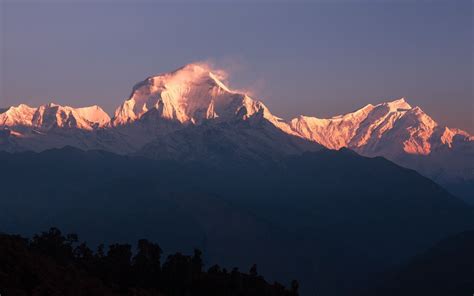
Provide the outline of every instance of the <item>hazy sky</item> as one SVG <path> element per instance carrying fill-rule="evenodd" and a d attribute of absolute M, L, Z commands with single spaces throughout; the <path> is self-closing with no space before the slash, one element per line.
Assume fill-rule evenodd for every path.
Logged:
<path fill-rule="evenodd" d="M 474 132 L 473 59 L 473 5 L 471 0 L 423 1 L 321 1 L 298 3 L 261 1 L 257 2 L 185 2 L 178 4 L 154 1 L 67 1 L 0 1 L 1 19 L 0 107 L 22 103 L 36 105 L 50 101 L 75 106 L 98 104 L 110 113 L 128 96 L 134 84 L 150 75 L 173 70 L 192 61 L 209 61 L 230 72 L 230 87 L 248 89 L 266 104 L 273 113 L 287 119 L 300 114 L 324 117 L 351 111 L 364 105 L 404 97 L 413 105 L 418 105 L 440 123 Z"/>

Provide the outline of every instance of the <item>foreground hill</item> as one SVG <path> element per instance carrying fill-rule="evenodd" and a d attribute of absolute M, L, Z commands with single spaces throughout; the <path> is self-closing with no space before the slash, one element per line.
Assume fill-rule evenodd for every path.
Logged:
<path fill-rule="evenodd" d="M 261 271 L 271 280 L 278 280 L 288 285 L 291 279 L 300 279 L 302 294 L 339 295 L 366 285 L 370 274 L 404 263 L 411 257 L 451 234 L 474 228 L 474 210 L 447 192 L 430 180 L 411 170 L 402 168 L 382 158 L 365 158 L 349 150 L 326 150 L 281 158 L 277 161 L 261 159 L 257 162 L 235 158 L 231 154 L 222 156 L 219 162 L 156 160 L 138 157 L 122 156 L 102 151 L 83 151 L 68 147 L 36 153 L 0 153 L 2 192 L 0 200 L 0 223 L 2 231 L 30 235 L 53 225 L 78 234 L 90 244 L 135 241 L 143 237 L 158 241 L 164 249 L 191 252 L 191 246 L 201 248 L 206 255 L 205 262 L 219 262 L 228 269 L 234 266 L 244 269 L 257 261 Z"/>
<path fill-rule="evenodd" d="M 52 228 L 47 232 L 37 235 L 30 240 L 17 236 L 0 234 L 0 293 L 7 295 L 61 295 L 65 296 L 80 295 L 88 296 L 117 295 L 170 296 L 193 295 L 214 296 L 227 295 L 258 296 L 262 295 L 275 296 L 298 296 L 298 282 L 293 280 L 291 291 L 278 283 L 268 284 L 263 277 L 257 274 L 257 265 L 251 266 L 249 274 L 242 273 L 235 269 L 228 271 L 214 264 L 207 272 L 203 269 L 202 252 L 196 249 L 191 257 L 178 252 L 169 256 L 162 261 L 162 250 L 159 245 L 144 239 L 139 240 L 136 251 L 128 244 L 111 244 L 106 251 L 101 245 L 97 251 L 92 251 L 86 244 L 78 241 L 77 235 L 73 234 L 63 235 L 58 229 Z"/>

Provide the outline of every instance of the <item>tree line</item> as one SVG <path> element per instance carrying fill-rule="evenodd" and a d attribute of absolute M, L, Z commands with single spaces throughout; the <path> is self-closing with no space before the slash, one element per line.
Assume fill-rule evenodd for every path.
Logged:
<path fill-rule="evenodd" d="M 163 251 L 158 244 L 142 239 L 138 241 L 135 253 L 130 244 L 111 244 L 106 251 L 102 244 L 94 251 L 83 242 L 80 242 L 76 234 L 62 234 L 56 227 L 36 235 L 31 239 L 5 234 L 0 235 L 0 295 L 137 295 L 184 296 L 220 296 L 224 295 L 247 296 L 298 296 L 298 282 L 293 280 L 289 289 L 279 283 L 268 283 L 257 271 L 257 264 L 252 265 L 248 273 L 240 272 L 236 267 L 231 270 L 215 265 L 205 270 L 201 250 L 195 249 L 193 255 L 186 255 L 179 252 L 169 255 L 163 260 Z"/>

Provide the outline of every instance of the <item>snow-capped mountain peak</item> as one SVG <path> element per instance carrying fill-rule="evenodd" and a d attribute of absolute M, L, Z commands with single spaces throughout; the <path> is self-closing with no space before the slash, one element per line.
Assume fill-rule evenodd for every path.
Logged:
<path fill-rule="evenodd" d="M 62 106 L 54 103 L 50 103 L 46 105 L 39 106 L 34 115 L 33 120 L 33 125 L 39 128 L 48 130 L 52 128 L 75 128 L 85 130 L 92 130 L 96 128 L 100 128 L 105 126 L 110 122 L 110 118 L 99 106 L 94 106 L 79 108 L 75 108 L 68 106 Z"/>
<path fill-rule="evenodd" d="M 244 118 L 260 112 L 265 116 L 271 117 L 267 108 L 260 102 L 254 100 L 247 95 L 230 89 L 223 81 L 227 73 L 220 70 L 214 70 L 208 64 L 190 64 L 172 72 L 149 77 L 143 81 L 135 85 L 129 98 L 116 111 L 112 122 L 114 126 L 123 125 L 137 120 L 151 110 L 157 113 L 159 118 L 184 124 L 197 124 L 205 120 L 211 119 L 230 120 L 239 117 Z"/>
<path fill-rule="evenodd" d="M 94 105 L 92 106 L 76 108 L 74 109 L 80 117 L 95 125 L 96 127 L 100 127 L 101 128 L 107 126 L 110 122 L 110 118 L 108 114 L 100 107 L 98 105 Z"/>
<path fill-rule="evenodd" d="M 331 149 L 339 149 L 343 147 L 359 147 L 365 145 L 371 138 L 375 134 L 378 138 L 382 132 L 389 128 L 396 118 L 398 118 L 412 108 L 403 97 L 393 101 L 375 105 L 369 104 L 358 110 L 345 114 L 334 116 L 328 119 L 306 116 L 301 116 L 291 120 L 290 125 L 293 130 L 302 137 L 311 140 L 315 141 Z"/>
<path fill-rule="evenodd" d="M 403 96 L 402 98 L 394 100 L 395 101 L 388 102 L 381 104 L 387 106 L 390 110 L 392 112 L 402 111 L 411 109 L 412 107 L 406 100 Z"/>
<path fill-rule="evenodd" d="M 6 109 L 0 110 L 0 126 L 30 126 L 32 123 L 33 116 L 36 111 L 36 108 L 31 107 L 25 104 L 21 104 L 17 106 L 12 106 Z"/>
<path fill-rule="evenodd" d="M 75 108 L 67 106 L 63 106 L 53 103 L 49 103 L 36 108 L 23 104 L 16 106 L 9 107 L 0 113 L 0 126 L 15 130 L 15 128 L 34 128 L 40 130 L 48 130 L 54 128 L 74 128 L 86 130 L 91 130 L 104 127 L 109 123 L 110 118 L 99 106 L 94 106 L 79 108 Z"/>
<path fill-rule="evenodd" d="M 375 105 L 369 104 L 362 108 L 353 112 L 325 119 L 303 116 L 291 120 L 290 124 L 292 129 L 302 137 L 319 143 L 331 149 L 346 147 L 353 149 L 365 155 L 372 156 L 378 155 L 392 157 L 405 153 L 410 154 L 428 155 L 435 148 L 445 145 L 451 146 L 452 140 L 456 135 L 464 138 L 469 141 L 472 137 L 464 131 L 442 127 L 428 115 L 418 106 L 412 107 L 404 97 L 396 100 Z"/>

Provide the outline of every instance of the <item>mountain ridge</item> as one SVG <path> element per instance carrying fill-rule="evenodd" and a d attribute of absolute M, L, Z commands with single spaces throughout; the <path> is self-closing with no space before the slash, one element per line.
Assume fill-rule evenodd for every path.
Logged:
<path fill-rule="evenodd" d="M 302 115 L 286 121 L 272 114 L 262 102 L 254 99 L 242 92 L 232 90 L 219 79 L 224 79 L 225 73 L 220 72 L 203 63 L 194 63 L 182 67 L 174 71 L 148 77 L 134 86 L 129 98 L 116 109 L 112 118 L 98 106 L 76 108 L 49 103 L 36 108 L 23 104 L 0 109 L 0 127 L 10 128 L 20 125 L 42 127 L 41 118 L 36 119 L 32 118 L 34 114 L 49 111 L 57 107 L 57 112 L 66 114 L 56 114 L 57 127 L 68 127 L 92 130 L 91 124 L 97 124 L 96 128 L 109 129 L 137 121 L 148 112 L 158 112 L 158 117 L 183 124 L 198 124 L 205 120 L 231 120 L 237 117 L 247 118 L 259 112 L 263 113 L 263 117 L 288 134 L 298 136 L 318 143 L 330 149 L 346 147 L 364 152 L 360 147 L 368 145 L 372 132 L 377 139 L 393 128 L 392 124 L 402 118 L 408 120 L 409 115 L 413 116 L 412 123 L 424 125 L 420 128 L 428 133 L 424 135 L 419 130 L 410 135 L 415 137 L 403 143 L 405 153 L 428 155 L 431 151 L 431 145 L 426 145 L 431 136 L 439 137 L 438 144 L 452 146 L 454 137 L 463 137 L 468 141 L 474 141 L 474 136 L 460 129 L 441 126 L 417 106 L 413 107 L 403 98 L 374 105 L 369 104 L 355 111 L 326 118 Z M 72 115 L 77 124 L 67 124 L 67 117 Z M 435 127 L 439 129 L 438 133 L 434 134 Z M 66 120 L 60 121 L 62 115 Z M 81 122 L 81 118 L 89 123 Z M 367 126 L 368 122 L 375 126 Z"/>
<path fill-rule="evenodd" d="M 442 184 L 474 182 L 474 161 L 465 161 L 474 158 L 474 137 L 465 131 L 440 125 L 418 106 L 413 107 L 403 98 L 379 104 L 369 104 L 353 112 L 326 118 L 320 118 L 302 115 L 287 121 L 273 115 L 263 102 L 253 98 L 243 92 L 231 89 L 225 82 L 227 74 L 204 63 L 192 63 L 170 72 L 148 77 L 134 86 L 130 95 L 116 110 L 112 119 L 98 106 L 79 108 L 49 104 L 34 108 L 23 104 L 5 109 L 0 114 L 0 149 L 13 152 L 28 150 L 38 151 L 70 145 L 83 149 L 101 149 L 121 154 L 134 154 L 139 153 L 153 157 L 188 158 L 178 149 L 189 147 L 198 142 L 201 149 L 201 158 L 206 153 L 212 154 L 230 151 L 215 149 L 205 141 L 213 133 L 212 139 L 223 147 L 229 147 L 248 156 L 269 155 L 288 155 L 321 148 L 338 149 L 346 147 L 368 157 L 383 156 L 401 165 L 415 169 Z M 151 151 L 151 147 L 160 147 L 161 154 Z M 220 139 L 215 138 L 216 133 L 223 135 Z"/>

